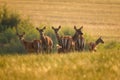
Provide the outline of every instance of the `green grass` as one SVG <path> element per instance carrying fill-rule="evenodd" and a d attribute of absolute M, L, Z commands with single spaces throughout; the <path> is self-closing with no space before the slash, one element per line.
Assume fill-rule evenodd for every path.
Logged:
<path fill-rule="evenodd" d="M 38 54 L 40 55 L 32 54 L 25 54 L 23 55 L 17 54 L 9 55 L 11 54 L 5 55 L 0 55 L 0 79 L 3 80 L 106 80 L 107 77 L 107 80 L 119 80 L 120 76 L 120 50 L 110 51 L 112 50 L 102 50 L 104 51 L 99 51 L 94 53 L 86 52 L 78 53 L 78 52 L 66 54 L 56 54 L 58 53 L 50 54 Z"/>

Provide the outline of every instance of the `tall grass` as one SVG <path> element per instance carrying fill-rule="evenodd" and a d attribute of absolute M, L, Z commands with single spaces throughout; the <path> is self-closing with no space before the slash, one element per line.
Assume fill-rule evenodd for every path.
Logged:
<path fill-rule="evenodd" d="M 78 52 L 66 54 L 56 54 L 58 53 L 52 54 L 38 54 L 40 55 L 32 54 L 26 54 L 22 55 L 18 54 L 10 55 L 11 54 L 5 55 L 0 55 L 0 79 L 3 80 L 25 80 L 64 80 L 102 80 L 106 80 L 106 76 L 107 78 L 107 80 L 119 80 L 120 76 L 120 64 L 119 66 L 120 60 L 120 54 L 119 56 L 120 50 L 115 51 L 107 50 L 106 51 L 102 51 L 93 53 L 87 52 L 82 52 L 78 53 Z"/>

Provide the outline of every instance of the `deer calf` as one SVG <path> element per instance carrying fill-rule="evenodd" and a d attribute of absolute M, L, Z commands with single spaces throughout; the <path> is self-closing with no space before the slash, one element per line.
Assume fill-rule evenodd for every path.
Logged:
<path fill-rule="evenodd" d="M 91 42 L 88 44 L 89 50 L 90 51 L 96 51 L 96 47 L 97 47 L 99 43 L 104 43 L 104 42 L 100 36 L 95 42 Z"/>
<path fill-rule="evenodd" d="M 30 42 L 31 41 L 26 41 L 24 38 L 25 32 L 22 33 L 24 34 L 18 34 L 17 32 L 17 37 L 18 35 L 19 39 L 23 45 L 26 51 L 29 52 L 34 52 L 38 53 L 41 52 L 41 41 L 39 40 L 34 40 Z"/>

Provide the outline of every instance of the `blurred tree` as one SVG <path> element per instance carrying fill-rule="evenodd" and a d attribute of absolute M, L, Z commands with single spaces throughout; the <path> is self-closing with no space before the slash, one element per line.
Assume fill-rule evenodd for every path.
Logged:
<path fill-rule="evenodd" d="M 20 15 L 14 12 L 9 11 L 6 5 L 4 5 L 0 10 L 0 33 L 8 29 L 8 28 L 12 28 L 17 26 L 20 22 Z"/>

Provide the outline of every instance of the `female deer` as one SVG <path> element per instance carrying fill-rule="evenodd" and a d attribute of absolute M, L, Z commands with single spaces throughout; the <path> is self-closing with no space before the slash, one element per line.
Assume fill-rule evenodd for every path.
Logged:
<path fill-rule="evenodd" d="M 83 51 L 84 47 L 84 41 L 85 43 L 84 39 L 83 34 L 81 30 L 83 27 L 83 26 L 78 29 L 77 30 L 76 26 L 74 26 L 75 32 L 74 36 L 72 38 L 75 43 L 75 50 L 79 51 Z"/>
<path fill-rule="evenodd" d="M 52 51 L 53 43 L 52 39 L 48 36 L 44 35 L 44 33 L 43 33 L 46 28 L 46 27 L 41 28 L 43 29 L 35 28 L 39 31 L 40 35 L 40 38 L 42 42 L 42 47 L 45 52 L 47 52 L 47 53 Z"/>
<path fill-rule="evenodd" d="M 96 47 L 97 47 L 99 43 L 104 43 L 104 42 L 100 36 L 95 42 L 90 42 L 88 46 L 89 46 L 89 50 L 92 51 L 96 51 Z"/>
<path fill-rule="evenodd" d="M 59 36 L 58 32 L 61 27 L 60 25 L 58 28 L 54 28 L 52 25 L 52 29 L 54 30 L 58 43 L 57 48 L 58 48 L 58 52 L 69 52 L 72 44 L 72 40 L 71 36 Z"/>
<path fill-rule="evenodd" d="M 23 45 L 26 51 L 29 52 L 33 51 L 39 53 L 41 50 L 41 41 L 39 40 L 34 40 L 30 42 L 25 40 L 24 38 L 25 32 L 22 33 L 24 34 L 18 34 L 17 32 L 17 37 L 18 35 L 19 39 Z"/>
<path fill-rule="evenodd" d="M 75 25 L 74 27 L 75 31 L 76 31 L 74 35 L 72 36 L 68 36 L 60 37 L 58 33 L 58 32 L 61 27 L 60 25 L 58 28 L 56 28 L 52 27 L 52 28 L 54 31 L 56 35 L 58 41 L 58 45 L 61 46 L 60 51 L 61 49 L 61 53 L 62 51 L 63 50 L 63 53 L 66 48 L 68 51 L 74 50 L 74 47 L 77 48 L 77 44 L 79 44 L 77 42 L 79 38 L 79 34 L 80 35 L 84 34 L 81 32 L 81 29 L 84 27 L 80 27 L 78 30 Z M 64 46 L 65 46 L 65 47 L 64 48 Z M 63 48 L 63 49 L 62 49 L 62 48 Z"/>

